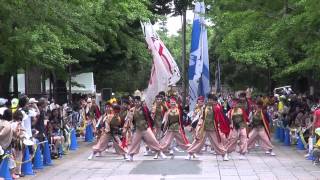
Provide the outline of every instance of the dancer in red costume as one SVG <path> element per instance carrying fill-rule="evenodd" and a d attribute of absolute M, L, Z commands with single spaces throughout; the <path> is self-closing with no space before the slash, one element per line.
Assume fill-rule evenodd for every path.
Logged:
<path fill-rule="evenodd" d="M 267 119 L 266 112 L 265 113 L 263 107 L 263 103 L 261 100 L 257 102 L 257 109 L 253 112 L 252 121 L 251 123 L 252 129 L 249 134 L 248 147 L 249 149 L 253 147 L 256 141 L 260 140 L 260 144 L 263 149 L 266 150 L 266 153 L 272 155 L 270 156 L 275 156 L 275 153 L 272 151 L 273 147 L 271 143 L 270 136 L 270 132 L 269 123 Z"/>
<path fill-rule="evenodd" d="M 110 140 L 112 140 L 113 144 L 114 147 L 117 153 L 124 156 L 125 159 L 125 150 L 121 147 L 120 142 L 121 142 L 119 136 L 120 129 L 122 124 L 121 119 L 119 115 L 120 110 L 120 106 L 118 105 L 113 105 L 113 113 L 105 114 L 103 117 L 104 128 L 103 128 L 101 136 L 99 139 L 97 144 L 93 146 L 93 150 L 92 154 L 88 157 L 88 160 L 94 159 L 93 158 L 96 153 L 100 153 L 106 149 Z"/>
<path fill-rule="evenodd" d="M 133 128 L 133 135 L 131 144 L 129 145 L 128 152 L 128 156 L 127 160 L 129 161 L 133 161 L 133 156 L 139 152 L 140 148 L 141 141 L 143 140 L 149 148 L 155 151 L 156 151 L 156 156 L 153 158 L 157 160 L 160 154 L 161 158 L 166 158 L 166 156 L 162 153 L 162 149 L 159 143 L 155 137 L 153 132 L 152 131 L 152 120 L 147 107 L 142 104 L 140 96 L 135 96 L 134 99 L 135 107 L 131 108 L 127 115 L 125 124 L 123 129 L 123 133 L 126 134 L 130 129 L 131 131 L 130 127 Z"/>
<path fill-rule="evenodd" d="M 228 161 L 227 149 L 223 146 L 221 139 L 221 135 L 225 136 L 229 134 L 230 130 L 229 125 L 227 120 L 224 116 L 220 105 L 218 104 L 216 95 L 210 94 L 208 96 L 208 102 L 201 112 L 201 116 L 197 125 L 195 139 L 192 144 L 187 150 L 188 154 L 186 159 L 190 160 L 193 154 L 200 152 L 205 143 L 206 139 L 209 138 L 211 146 L 215 151 L 218 155 L 223 155 L 223 160 Z"/>
<path fill-rule="evenodd" d="M 249 122 L 247 113 L 246 112 L 242 107 L 243 107 L 242 102 L 237 102 L 240 100 L 235 99 L 233 104 L 233 108 L 228 112 L 228 116 L 230 121 L 230 124 L 231 132 L 229 136 L 228 141 L 226 144 L 226 146 L 228 153 L 235 151 L 239 139 L 240 141 L 239 145 L 240 147 L 240 159 L 245 159 L 245 156 L 244 156 L 247 152 L 247 137 L 248 139 L 247 130 Z"/>
<path fill-rule="evenodd" d="M 163 101 L 163 97 L 161 95 L 157 95 L 156 97 L 156 101 L 153 106 L 152 109 L 151 115 L 153 120 L 154 120 L 154 126 L 153 131 L 158 141 L 160 141 L 162 136 L 162 132 L 161 128 L 162 122 L 164 115 L 168 108 L 166 104 L 167 103 Z"/>
<path fill-rule="evenodd" d="M 165 136 L 162 138 L 161 143 L 162 148 L 165 150 L 169 147 L 174 139 L 175 139 L 177 143 L 183 150 L 187 150 L 190 145 L 185 135 L 183 128 L 182 118 L 182 114 L 181 109 L 178 108 L 177 101 L 173 96 L 171 99 L 170 97 L 170 108 L 166 113 L 163 120 Z"/>

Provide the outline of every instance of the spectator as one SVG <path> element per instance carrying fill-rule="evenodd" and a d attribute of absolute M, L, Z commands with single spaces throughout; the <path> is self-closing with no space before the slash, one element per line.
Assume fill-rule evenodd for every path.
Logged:
<path fill-rule="evenodd" d="M 22 124 L 23 128 L 26 130 L 27 138 L 31 138 L 32 136 L 32 120 L 31 120 L 33 115 L 34 117 L 34 112 L 30 112 L 30 110 L 28 108 L 28 104 L 29 98 L 26 96 L 22 96 L 19 100 L 18 106 L 20 107 L 17 109 L 21 111 L 23 115 Z"/>
<path fill-rule="evenodd" d="M 17 98 L 13 98 L 11 101 L 11 107 L 13 114 L 17 109 L 19 104 L 19 100 Z"/>
<path fill-rule="evenodd" d="M 49 133 L 51 138 L 51 142 L 53 145 L 52 156 L 53 158 L 57 158 L 62 154 L 59 154 L 59 147 L 61 147 L 63 142 L 64 142 L 64 137 L 62 132 L 63 130 L 62 123 L 63 125 L 62 120 L 59 111 L 59 109 L 52 109 L 49 120 Z"/>
<path fill-rule="evenodd" d="M 36 121 L 34 126 L 38 133 L 37 137 L 39 141 L 44 141 L 45 139 L 45 120 L 47 115 L 46 113 L 46 109 L 48 105 L 47 100 L 44 98 L 40 98 L 39 102 L 37 101 L 34 101 L 34 103 L 35 103 L 38 102 L 38 107 L 36 108 L 36 105 L 34 104 L 33 106 L 39 113 L 39 114 Z"/>
<path fill-rule="evenodd" d="M 17 110 L 13 115 L 13 122 L 12 126 L 16 131 L 15 135 L 12 141 L 13 155 L 16 161 L 17 161 L 21 162 L 23 158 L 23 141 L 25 138 L 25 131 L 22 126 L 22 123 L 21 125 L 24 116 L 22 112 L 19 110 Z M 17 164 L 15 167 L 15 171 L 14 172 L 16 176 L 24 177 L 22 176 L 24 176 L 21 172 L 21 164 Z"/>
<path fill-rule="evenodd" d="M 320 152 L 320 128 L 317 128 L 315 131 L 316 136 L 318 140 L 315 146 L 314 145 L 313 153 L 312 151 L 313 156 L 315 159 L 314 164 L 317 165 L 319 164 Z"/>
<path fill-rule="evenodd" d="M 14 127 L 13 129 L 10 122 L 6 120 L 0 119 L 0 145 L 1 149 L 6 150 L 10 150 L 10 146 L 14 135 Z M 11 176 L 14 178 L 19 178 L 19 176 L 15 175 L 14 170 L 15 167 L 14 160 L 11 158 L 10 157 L 8 165 L 11 173 Z"/>
<path fill-rule="evenodd" d="M 318 100 L 318 105 L 315 110 L 314 112 L 313 121 L 313 131 L 318 128 L 320 128 L 320 105 L 319 107 L 320 103 L 320 100 Z"/>

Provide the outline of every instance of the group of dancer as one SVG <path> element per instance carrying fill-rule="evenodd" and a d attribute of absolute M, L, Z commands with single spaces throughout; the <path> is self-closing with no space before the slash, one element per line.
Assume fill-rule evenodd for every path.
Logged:
<path fill-rule="evenodd" d="M 232 107 L 226 112 L 224 108 L 219 102 L 218 97 L 214 94 L 208 94 L 206 98 L 202 96 L 198 97 L 196 108 L 187 117 L 181 105 L 180 100 L 177 96 L 166 96 L 163 91 L 156 96 L 155 101 L 150 111 L 140 96 L 134 96 L 132 100 L 126 99 L 121 99 L 121 104 L 113 103 L 106 104 L 105 109 L 105 113 L 99 118 L 95 124 L 97 137 L 97 142 L 92 148 L 92 154 L 87 158 L 90 160 L 97 156 L 101 156 L 102 152 L 109 148 L 109 142 L 112 141 L 113 146 L 117 154 L 121 155 L 128 161 L 133 161 L 134 154 L 138 154 L 143 140 L 147 152 L 155 152 L 154 159 L 165 159 L 167 151 L 172 156 L 177 145 L 187 153 L 185 159 L 190 160 L 196 157 L 207 143 L 208 138 L 214 153 L 222 156 L 224 161 L 229 161 L 228 154 L 237 150 L 240 154 L 240 159 L 245 159 L 245 155 L 257 142 L 265 150 L 267 154 L 274 156 L 273 147 L 270 140 L 270 135 L 269 122 L 263 102 L 258 99 L 254 101 L 244 93 L 240 93 L 238 98 L 233 99 Z M 189 129 L 192 135 L 193 142 L 190 142 L 185 133 L 185 126 L 191 127 Z"/>

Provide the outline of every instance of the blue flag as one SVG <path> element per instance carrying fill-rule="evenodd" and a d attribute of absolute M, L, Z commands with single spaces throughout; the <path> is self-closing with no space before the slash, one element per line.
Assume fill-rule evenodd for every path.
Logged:
<path fill-rule="evenodd" d="M 198 96 L 206 96 L 210 91 L 210 79 L 209 64 L 208 49 L 207 34 L 207 30 L 205 24 L 205 20 L 204 16 L 205 12 L 205 4 L 202 2 L 197 2 L 195 5 L 193 25 L 192 29 L 191 46 L 189 65 L 189 73 L 188 71 L 189 79 L 189 89 L 190 107 L 190 111 L 193 111 L 195 107 Z"/>

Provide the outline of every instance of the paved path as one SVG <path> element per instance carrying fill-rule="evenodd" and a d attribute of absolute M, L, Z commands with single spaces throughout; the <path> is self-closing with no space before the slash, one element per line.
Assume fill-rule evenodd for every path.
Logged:
<path fill-rule="evenodd" d="M 202 155 L 196 160 L 188 161 L 184 159 L 185 153 L 178 153 L 173 159 L 159 160 L 153 160 L 151 156 L 144 156 L 141 154 L 135 157 L 135 162 L 126 162 L 120 157 L 111 152 L 107 153 L 100 157 L 88 162 L 87 157 L 90 153 L 90 145 L 82 143 L 80 149 L 67 155 L 63 159 L 54 161 L 54 166 L 46 168 L 38 172 L 36 176 L 24 178 L 22 180 L 65 180 L 69 179 L 76 180 L 88 179 L 97 180 L 101 180 L 105 179 L 110 180 L 171 180 L 202 180 L 200 179 L 214 180 L 218 179 L 225 180 L 229 179 L 232 180 L 248 180 L 257 179 L 270 180 L 274 179 L 289 180 L 293 180 L 297 179 L 306 180 L 320 179 L 320 167 L 312 165 L 311 161 L 305 160 L 302 151 L 297 151 L 292 147 L 287 147 L 279 145 L 275 146 L 276 157 L 266 156 L 263 151 L 257 150 L 252 151 L 247 156 L 247 160 L 239 160 L 236 153 L 231 154 L 231 160 L 227 162 L 223 162 L 221 157 L 206 153 Z"/>

